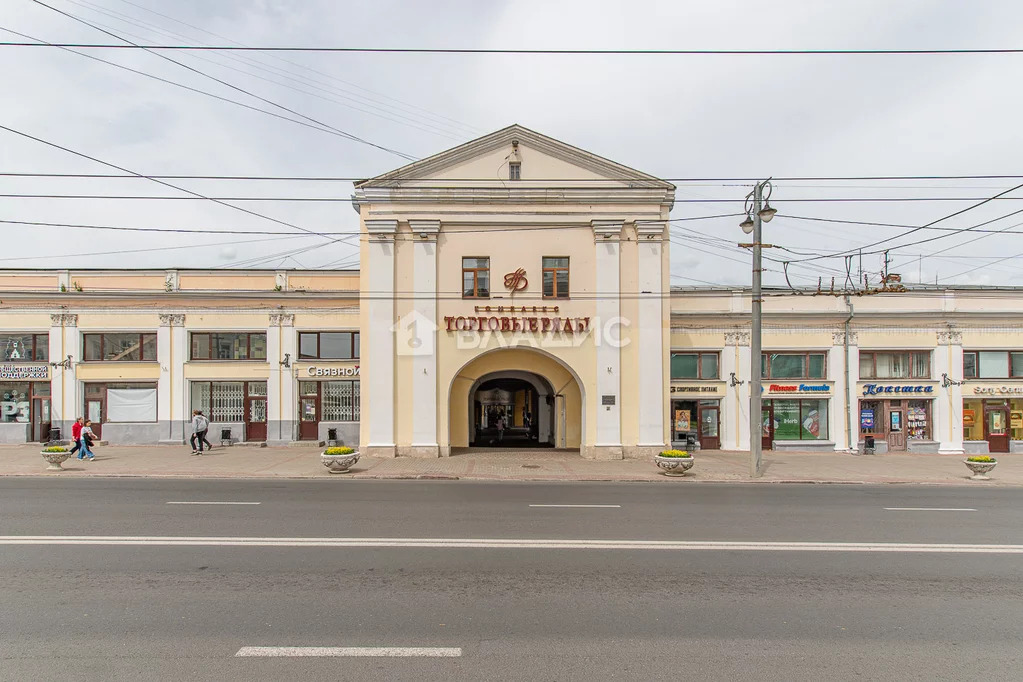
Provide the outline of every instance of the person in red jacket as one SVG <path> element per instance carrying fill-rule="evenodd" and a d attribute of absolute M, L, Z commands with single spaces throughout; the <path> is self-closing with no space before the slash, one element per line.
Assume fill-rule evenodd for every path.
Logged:
<path fill-rule="evenodd" d="M 71 450 L 69 454 L 74 455 L 76 451 L 79 451 L 78 459 L 82 459 L 81 449 L 82 445 L 81 440 L 81 433 L 83 428 L 84 418 L 79 416 L 75 421 L 72 427 L 72 438 L 74 442 L 74 446 Z"/>

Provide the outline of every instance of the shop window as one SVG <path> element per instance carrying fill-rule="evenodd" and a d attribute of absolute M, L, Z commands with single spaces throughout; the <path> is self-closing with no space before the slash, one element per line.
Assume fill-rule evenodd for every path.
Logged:
<path fill-rule="evenodd" d="M 49 334 L 0 334 L 0 348 L 3 354 L 3 361 L 11 363 L 22 362 L 45 362 L 49 360 Z"/>
<path fill-rule="evenodd" d="M 695 379 L 710 380 L 719 378 L 718 361 L 718 353 L 714 352 L 705 353 L 671 353 L 671 379 Z"/>
<path fill-rule="evenodd" d="M 762 377 L 766 379 L 826 379 L 826 357 L 824 353 L 764 353 L 762 357 Z"/>
<path fill-rule="evenodd" d="M 213 423 L 232 423 L 245 421 L 245 397 L 265 397 L 267 393 L 267 381 L 243 382 L 218 382 L 198 381 L 191 383 L 191 410 L 200 410 Z M 257 414 L 249 421 L 261 421 Z M 257 405 L 255 409 L 266 409 L 261 405 Z M 264 401 L 253 401 L 261 403 Z"/>
<path fill-rule="evenodd" d="M 543 298 L 569 298 L 569 257 L 542 257 L 542 266 Z"/>
<path fill-rule="evenodd" d="M 157 335 L 153 333 L 85 333 L 84 338 L 83 357 L 84 361 L 117 361 L 134 362 L 142 361 L 155 362 L 157 358 Z"/>
<path fill-rule="evenodd" d="M 874 352 L 860 351 L 860 377 L 864 379 L 903 379 L 916 378 L 927 379 L 931 377 L 929 351 L 900 352 Z"/>
<path fill-rule="evenodd" d="M 321 413 L 321 421 L 336 422 L 348 422 L 359 421 L 360 383 L 357 379 L 353 381 L 321 381 L 322 400 Z"/>
<path fill-rule="evenodd" d="M 0 387 L 0 422 L 7 423 L 28 423 L 30 419 L 30 412 L 31 384 L 27 382 L 1 382 Z"/>
<path fill-rule="evenodd" d="M 299 359 L 358 359 L 360 355 L 360 332 L 299 332 Z"/>
<path fill-rule="evenodd" d="M 248 333 L 191 333 L 191 360 L 266 360 L 266 332 Z"/>
<path fill-rule="evenodd" d="M 826 440 L 828 436 L 828 400 L 772 400 L 768 402 L 773 406 L 774 426 L 774 440 Z"/>
<path fill-rule="evenodd" d="M 489 258 L 483 257 L 467 257 L 462 259 L 463 293 L 463 298 L 489 298 L 490 294 L 489 279 Z"/>

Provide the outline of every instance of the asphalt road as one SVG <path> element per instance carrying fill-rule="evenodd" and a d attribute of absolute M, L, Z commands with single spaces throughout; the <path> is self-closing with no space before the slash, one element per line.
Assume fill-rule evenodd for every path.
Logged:
<path fill-rule="evenodd" d="M 389 481 L 195 481 L 136 479 L 0 479 L 0 680 L 303 679 L 528 680 L 679 679 L 708 680 L 1022 679 L 1023 675 L 1023 553 L 954 551 L 965 544 L 1023 545 L 1023 490 L 972 487 L 592 484 Z M 458 657 L 238 657 L 243 647 L 407 647 L 458 650 Z M 619 541 L 875 543 L 865 551 L 810 549 L 670 549 L 614 544 Z M 302 546 L 305 538 L 529 540 L 516 547 Z M 564 549 L 544 544 L 561 540 L 602 540 L 609 548 Z M 84 537 L 115 536 L 96 545 L 55 544 Z M 123 544 L 160 541 L 169 536 L 185 538 L 183 546 Z M 892 543 L 929 543 L 927 553 Z M 259 504 L 175 504 L 171 502 L 242 502 Z M 38 535 L 40 544 L 11 544 Z M 250 544 L 262 537 L 273 546 Z"/>

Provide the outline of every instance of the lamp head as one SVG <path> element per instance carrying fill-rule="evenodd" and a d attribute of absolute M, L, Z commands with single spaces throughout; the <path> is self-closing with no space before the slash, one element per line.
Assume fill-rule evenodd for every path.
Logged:
<path fill-rule="evenodd" d="M 740 223 L 740 227 L 744 233 L 749 234 L 753 231 L 754 227 L 754 222 L 751 216 L 748 213 L 746 219 Z"/>
<path fill-rule="evenodd" d="M 771 220 L 777 212 L 776 209 L 772 208 L 767 202 L 764 207 L 758 213 L 758 214 L 763 222 L 770 222 Z"/>

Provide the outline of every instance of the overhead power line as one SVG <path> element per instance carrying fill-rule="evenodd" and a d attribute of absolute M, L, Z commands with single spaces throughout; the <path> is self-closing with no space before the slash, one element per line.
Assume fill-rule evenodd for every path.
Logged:
<path fill-rule="evenodd" d="M 762 56 L 889 55 L 893 56 L 938 55 L 1023 54 L 1023 48 L 941 48 L 907 49 L 748 49 L 741 50 L 729 49 L 561 49 L 495 48 L 359 47 L 317 46 L 250 46 L 228 45 L 150 44 L 131 45 L 92 43 L 53 43 L 52 46 L 80 49 L 128 49 L 194 51 L 277 52 L 420 54 L 458 54 L 481 55 L 492 54 L 547 55 L 692 56 Z M 0 47 L 40 47 L 36 43 L 0 42 Z"/>
<path fill-rule="evenodd" d="M 150 174 L 146 177 L 166 179 L 263 181 L 360 182 L 367 180 L 368 175 L 354 176 L 277 176 L 255 175 L 176 175 Z M 831 181 L 876 180 L 898 181 L 919 180 L 1023 179 L 1023 175 L 947 175 L 943 176 L 870 176 L 786 177 L 772 178 L 772 182 L 791 181 Z M 84 173 L 4 172 L 0 172 L 0 176 L 8 177 L 132 179 L 137 176 L 112 174 Z M 671 177 L 658 178 L 670 182 L 753 182 L 755 178 L 732 177 L 727 178 Z M 438 181 L 451 182 L 479 182 L 481 178 L 452 178 L 396 177 L 388 176 L 387 182 L 415 181 L 420 182 Z M 620 177 L 615 179 L 599 178 L 587 178 L 571 179 L 570 183 L 648 181 L 651 177 Z M 566 182 L 565 178 L 528 178 L 525 182 Z"/>
<path fill-rule="evenodd" d="M 81 18 L 47 4 L 39 0 L 31 0 L 35 3 L 123 42 L 128 46 L 137 47 L 175 65 L 241 93 L 327 129 L 332 130 L 353 141 L 361 143 L 398 156 L 406 160 L 415 161 L 416 157 L 369 141 L 343 130 L 308 116 L 286 106 L 266 98 L 172 58 L 149 49 L 112 32 L 91 23 Z"/>
<path fill-rule="evenodd" d="M 351 197 L 249 196 L 219 196 L 215 197 L 201 196 L 186 197 L 181 196 L 136 195 L 68 194 L 0 193 L 0 198 L 43 199 L 89 199 L 112 200 L 190 200 L 201 199 L 223 201 L 268 201 L 291 202 L 351 202 Z M 784 203 L 857 203 L 932 202 L 979 201 L 976 197 L 940 197 L 920 198 L 916 197 L 880 198 L 858 197 L 829 197 L 827 198 L 806 198 L 786 199 Z M 739 204 L 742 200 L 728 199 L 677 198 L 673 201 L 677 204 Z M 1008 201 L 1023 201 L 1022 197 L 1001 197 L 985 199 L 984 202 L 995 200 Z M 419 199 L 410 198 L 405 201 L 412 202 L 435 201 L 434 197 L 426 197 Z M 499 188 L 511 191 L 517 188 Z M 927 226 L 912 229 L 927 229 Z"/>

